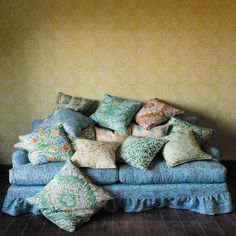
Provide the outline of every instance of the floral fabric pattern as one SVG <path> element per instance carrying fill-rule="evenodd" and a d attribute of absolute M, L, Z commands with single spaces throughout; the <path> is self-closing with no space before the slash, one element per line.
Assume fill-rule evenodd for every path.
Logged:
<path fill-rule="evenodd" d="M 94 114 L 91 115 L 91 118 L 100 125 L 107 128 L 114 130 L 121 134 L 127 134 L 128 132 L 127 127 L 129 124 L 132 118 L 140 107 L 142 103 L 138 101 L 132 100 L 128 100 L 108 95 L 106 95 L 104 99 L 102 101 L 100 105 Z"/>
<path fill-rule="evenodd" d="M 57 98 L 56 102 L 56 106 L 54 114 L 58 112 L 60 110 L 64 108 L 68 108 L 74 110 L 74 111 L 78 111 L 83 113 L 87 111 L 89 108 L 94 102 L 94 100 L 84 98 L 76 97 L 59 92 Z"/>
<path fill-rule="evenodd" d="M 59 125 L 58 127 L 54 128 L 42 128 L 37 131 L 39 132 L 32 133 L 27 135 L 23 135 L 19 136 L 21 142 L 26 150 L 28 150 L 28 157 L 30 161 L 33 165 L 44 164 L 50 162 L 55 162 L 64 161 L 69 159 L 73 156 L 73 151 L 65 134 L 63 126 Z"/>
<path fill-rule="evenodd" d="M 105 142 L 120 142 L 120 143 L 124 142 L 127 137 L 128 137 L 131 132 L 129 128 L 128 129 L 128 134 L 125 134 L 123 135 L 116 132 L 111 131 L 111 130 L 95 127 L 96 136 L 96 140 L 98 141 Z"/>
<path fill-rule="evenodd" d="M 76 226 L 88 221 L 91 216 L 108 202 L 112 197 L 99 187 L 93 184 L 86 178 L 84 176 L 80 170 L 69 161 L 65 165 L 49 184 L 44 187 L 39 193 L 34 196 L 27 199 L 27 200 L 31 205 L 35 205 L 41 210 L 43 215 L 62 229 L 67 231 L 72 232 L 76 229 Z"/>
<path fill-rule="evenodd" d="M 198 160 L 208 160 L 212 159 L 212 156 L 206 153 L 201 150 L 193 135 L 191 131 L 178 131 L 176 132 L 171 134 L 165 137 L 165 138 L 170 141 L 164 145 L 163 152 L 162 151 L 165 160 L 166 160 L 168 167 L 172 167 L 188 162 Z"/>
<path fill-rule="evenodd" d="M 146 130 L 143 126 L 139 125 L 132 124 L 131 127 L 133 136 L 142 137 L 157 138 L 162 137 L 167 135 L 168 131 L 170 125 L 168 124 L 158 126 L 151 128 L 153 129 Z"/>
<path fill-rule="evenodd" d="M 148 101 L 140 110 L 136 115 L 135 119 L 137 123 L 138 124 L 142 126 L 147 130 L 160 124 L 163 123 L 169 119 L 173 116 L 175 116 L 184 113 L 184 111 L 180 110 L 160 101 L 156 98 Z"/>
<path fill-rule="evenodd" d="M 175 133 L 179 130 L 188 131 L 188 130 L 192 131 L 193 134 L 196 140 L 200 146 L 201 146 L 207 143 L 207 142 L 210 138 L 215 132 L 215 130 L 210 128 L 194 125 L 188 122 L 175 117 L 174 117 L 169 120 L 168 124 L 172 125 L 169 131 L 169 134 L 171 134 Z"/>
<path fill-rule="evenodd" d="M 163 138 L 156 139 L 152 138 L 145 138 L 141 137 L 129 136 L 122 144 L 118 150 L 117 149 L 117 154 L 118 158 L 122 160 L 124 162 L 130 165 L 143 170 L 147 170 L 147 169 L 149 165 L 161 148 L 161 147 L 168 141 Z"/>
<path fill-rule="evenodd" d="M 101 142 L 83 139 L 77 139 L 76 142 L 77 150 L 71 159 L 76 166 L 80 167 L 101 168 L 116 168 L 115 160 L 116 160 L 115 152 L 118 147 L 121 144 L 117 143 L 113 143 Z"/>

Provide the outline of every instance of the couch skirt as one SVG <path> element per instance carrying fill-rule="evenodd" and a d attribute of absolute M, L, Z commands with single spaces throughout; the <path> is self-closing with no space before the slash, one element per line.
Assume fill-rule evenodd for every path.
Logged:
<path fill-rule="evenodd" d="M 233 210 L 231 196 L 228 190 L 226 183 L 202 184 L 193 184 L 189 183 L 177 184 L 163 184 L 131 185 L 118 183 L 120 184 L 115 184 L 100 186 L 105 190 L 111 194 L 115 198 L 103 210 L 105 211 L 114 212 L 121 208 L 126 212 L 137 212 L 144 211 L 155 208 L 166 207 L 180 209 L 186 209 L 203 214 L 211 215 L 218 214 L 228 213 Z M 26 199 L 38 193 L 44 186 L 29 186 L 11 185 L 8 190 L 7 194 L 5 198 L 2 210 L 5 213 L 14 216 L 27 213 L 41 214 L 38 208 L 27 203 Z"/>

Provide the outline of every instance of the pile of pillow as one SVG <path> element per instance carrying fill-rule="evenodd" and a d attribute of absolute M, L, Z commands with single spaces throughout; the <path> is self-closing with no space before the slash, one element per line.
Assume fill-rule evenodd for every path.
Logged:
<path fill-rule="evenodd" d="M 145 171 L 160 151 L 170 168 L 193 160 L 208 160 L 213 158 L 201 150 L 201 146 L 205 145 L 214 132 L 213 129 L 194 125 L 175 117 L 185 112 L 155 98 L 144 104 L 140 101 L 124 99 L 106 94 L 95 112 L 89 118 L 86 114 L 95 101 L 90 99 L 75 97 L 59 92 L 56 102 L 56 107 L 53 115 L 43 121 L 33 133 L 19 136 L 20 142 L 14 145 L 18 148 L 27 149 L 30 162 L 34 165 L 42 164 L 50 162 L 67 161 L 65 166 L 51 182 L 37 195 L 29 199 L 30 204 L 36 204 L 47 218 L 62 228 L 68 231 L 73 231 L 77 225 L 87 221 L 93 214 L 110 200 L 111 196 L 85 178 L 78 168 L 82 167 L 99 168 L 115 168 L 118 162 L 125 163 Z"/>

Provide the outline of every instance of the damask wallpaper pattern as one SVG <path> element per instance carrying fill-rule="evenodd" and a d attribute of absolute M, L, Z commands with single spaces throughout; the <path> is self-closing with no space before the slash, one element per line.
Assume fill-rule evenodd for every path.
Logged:
<path fill-rule="evenodd" d="M 210 126 L 218 131 L 212 142 L 221 149 L 223 158 L 232 160 L 236 151 L 234 143 L 236 136 L 236 113 L 235 109 L 236 99 L 236 26 L 236 1 L 228 0 L 79 0 L 43 0 L 39 1 L 33 0 L 0 0 L 0 105 L 1 109 L 0 120 L 0 163 L 11 163 L 12 145 L 17 142 L 17 135 L 28 133 L 32 122 L 34 118 L 45 118 L 54 111 L 57 93 L 61 91 L 75 96 L 98 99 L 102 99 L 105 93 L 111 94 L 115 96 L 146 101 L 156 97 L 198 116 L 203 126 Z"/>

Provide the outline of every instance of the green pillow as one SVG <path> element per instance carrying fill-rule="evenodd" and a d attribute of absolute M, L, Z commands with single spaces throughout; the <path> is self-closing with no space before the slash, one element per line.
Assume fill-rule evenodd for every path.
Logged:
<path fill-rule="evenodd" d="M 117 158 L 126 163 L 137 168 L 139 168 L 146 171 L 149 165 L 161 148 L 167 141 L 167 140 L 163 138 L 155 139 L 157 138 L 152 138 L 129 136 L 122 144 L 118 150 L 117 153 Z"/>
<path fill-rule="evenodd" d="M 116 97 L 109 95 L 105 95 L 105 97 L 102 101 L 100 105 L 94 114 L 91 115 L 91 118 L 101 126 L 114 130 L 121 134 L 127 134 L 128 132 L 127 127 L 131 121 L 133 117 L 142 104 L 141 102 L 133 100 L 128 100 Z"/>
<path fill-rule="evenodd" d="M 212 159 L 211 155 L 210 155 L 206 153 L 201 150 L 193 135 L 192 131 L 181 131 L 179 130 L 165 137 L 169 142 L 165 144 L 165 145 L 162 152 L 163 156 L 167 163 L 168 167 L 172 167 L 188 162 L 198 160 L 207 160 Z"/>
<path fill-rule="evenodd" d="M 200 146 L 204 145 L 210 138 L 215 132 L 215 130 L 210 128 L 194 125 L 188 122 L 175 117 L 173 117 L 169 120 L 168 124 L 172 125 L 171 126 L 171 128 L 169 130 L 169 134 L 172 134 L 181 129 L 181 130 L 186 131 L 191 130 L 196 140 Z"/>
<path fill-rule="evenodd" d="M 67 161 L 63 167 L 58 173 L 39 193 L 34 196 L 27 199 L 28 203 L 37 206 L 41 210 L 43 215 L 62 229 L 71 232 L 75 230 L 77 226 L 89 220 L 91 216 L 106 204 L 106 203 L 113 198 L 101 188 L 91 183 L 82 173 L 71 161 Z"/>
<path fill-rule="evenodd" d="M 23 147 L 28 151 L 28 157 L 32 165 L 44 164 L 50 162 L 56 162 L 65 161 L 71 158 L 74 152 L 70 144 L 63 127 L 60 123 L 57 127 L 49 128 L 41 128 L 36 132 L 31 133 L 26 135 L 20 135 L 19 138 Z"/>

